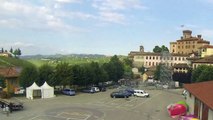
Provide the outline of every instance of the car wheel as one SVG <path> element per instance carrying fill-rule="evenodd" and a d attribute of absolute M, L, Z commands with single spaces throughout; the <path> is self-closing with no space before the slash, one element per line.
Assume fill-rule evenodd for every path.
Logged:
<path fill-rule="evenodd" d="M 113 98 L 116 98 L 116 96 L 113 96 Z"/>

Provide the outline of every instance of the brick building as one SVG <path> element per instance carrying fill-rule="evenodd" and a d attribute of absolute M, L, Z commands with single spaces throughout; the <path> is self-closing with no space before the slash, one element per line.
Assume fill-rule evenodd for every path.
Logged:
<path fill-rule="evenodd" d="M 203 40 L 202 36 L 201 35 L 197 35 L 197 37 L 192 36 L 192 31 L 188 30 L 184 30 L 183 32 L 183 36 L 181 36 L 181 39 L 177 40 L 175 41 L 177 42 L 170 42 L 170 53 L 186 54 L 194 53 L 194 52 L 198 53 L 200 48 L 201 48 L 206 45 L 209 45 L 210 43 L 209 41 Z"/>

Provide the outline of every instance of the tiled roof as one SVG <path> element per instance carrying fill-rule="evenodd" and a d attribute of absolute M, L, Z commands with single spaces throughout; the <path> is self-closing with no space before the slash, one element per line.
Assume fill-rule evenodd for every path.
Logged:
<path fill-rule="evenodd" d="M 189 68 L 189 66 L 185 63 L 178 63 L 180 64 L 176 64 L 175 63 L 174 68 Z"/>
<path fill-rule="evenodd" d="M 189 84 L 184 84 L 184 88 L 190 93 L 196 97 L 198 99 L 208 106 L 210 108 L 213 110 L 213 92 L 212 94 L 213 88 L 213 80 L 211 81 L 204 82 Z"/>
<path fill-rule="evenodd" d="M 209 45 L 210 42 L 196 37 L 189 37 L 191 38 L 186 38 L 178 40 L 176 41 L 178 42 L 191 41 L 197 41 L 199 43 L 208 43 Z"/>
<path fill-rule="evenodd" d="M 209 56 L 202 58 L 198 60 L 193 61 L 193 63 L 209 63 L 213 64 L 213 56 Z"/>
<path fill-rule="evenodd" d="M 205 46 L 201 47 L 202 48 L 213 48 L 213 45 L 203 45 Z"/>
<path fill-rule="evenodd" d="M 137 55 L 138 55 L 149 56 L 147 55 L 152 56 L 162 56 L 162 53 L 146 52 L 132 52 L 132 51 L 128 54 L 130 55 L 134 55 L 132 56 Z M 185 57 L 189 57 L 189 55 L 188 54 L 184 54 L 172 53 L 168 53 L 172 56 L 178 56 Z"/>
<path fill-rule="evenodd" d="M 21 71 L 21 69 L 12 67 L 8 68 L 0 68 L 0 75 L 7 78 L 16 77 L 18 77 Z"/>

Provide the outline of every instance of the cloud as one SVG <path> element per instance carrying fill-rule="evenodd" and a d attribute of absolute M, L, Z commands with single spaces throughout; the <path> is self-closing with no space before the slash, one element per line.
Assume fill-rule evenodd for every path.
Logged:
<path fill-rule="evenodd" d="M 80 0 L 55 0 L 56 2 L 61 3 L 80 3 L 82 1 Z"/>
<path fill-rule="evenodd" d="M 100 20 L 102 21 L 115 23 L 124 24 L 126 18 L 125 17 L 123 14 L 112 12 L 100 12 Z"/>
<path fill-rule="evenodd" d="M 100 9 L 98 10 L 102 10 L 106 11 L 104 10 L 111 11 L 118 10 L 133 9 L 131 8 L 138 9 L 144 9 L 148 7 L 143 6 L 139 0 L 93 0 L 93 2 L 92 6 L 95 8 Z"/>
<path fill-rule="evenodd" d="M 127 20 L 127 16 L 130 16 L 126 13 L 125 12 L 126 10 L 141 9 L 147 9 L 147 7 L 143 6 L 140 0 L 93 0 L 92 7 L 98 11 L 98 17 L 102 22 L 113 23 L 122 24 L 126 24 Z"/>
<path fill-rule="evenodd" d="M 8 26 L 11 28 L 25 28 L 33 30 L 41 30 L 56 31 L 54 30 L 61 31 L 65 31 L 70 32 L 77 31 L 81 31 L 81 28 L 75 27 L 71 25 L 66 23 L 61 17 L 61 16 L 56 15 L 57 11 L 58 10 L 55 10 L 50 7 L 44 5 L 38 6 L 35 4 L 34 4 L 27 2 L 20 2 L 20 0 L 15 1 L 11 1 L 1 0 L 0 9 L 0 17 L 1 15 L 3 19 L 0 18 L 0 26 Z M 74 0 L 60 0 L 57 2 L 74 2 Z"/>

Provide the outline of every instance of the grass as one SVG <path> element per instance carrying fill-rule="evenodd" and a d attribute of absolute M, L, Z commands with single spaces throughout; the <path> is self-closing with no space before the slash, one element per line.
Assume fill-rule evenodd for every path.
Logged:
<path fill-rule="evenodd" d="M 58 58 L 42 59 L 28 59 L 27 61 L 31 63 L 32 63 L 38 67 L 43 66 L 41 65 L 48 64 L 54 66 L 58 65 L 57 64 L 65 62 L 70 64 L 71 65 L 76 65 L 76 64 L 78 65 L 87 63 L 96 62 L 100 63 L 101 64 L 106 63 L 110 61 L 110 57 L 90 57 L 92 58 L 84 57 L 85 58 L 81 57 L 61 57 L 63 58 Z"/>
<path fill-rule="evenodd" d="M 31 64 L 33 63 L 28 62 L 28 61 L 17 58 L 10 57 L 6 57 L 0 56 L 0 66 L 7 67 L 15 66 L 18 67 L 23 67 Z"/>

